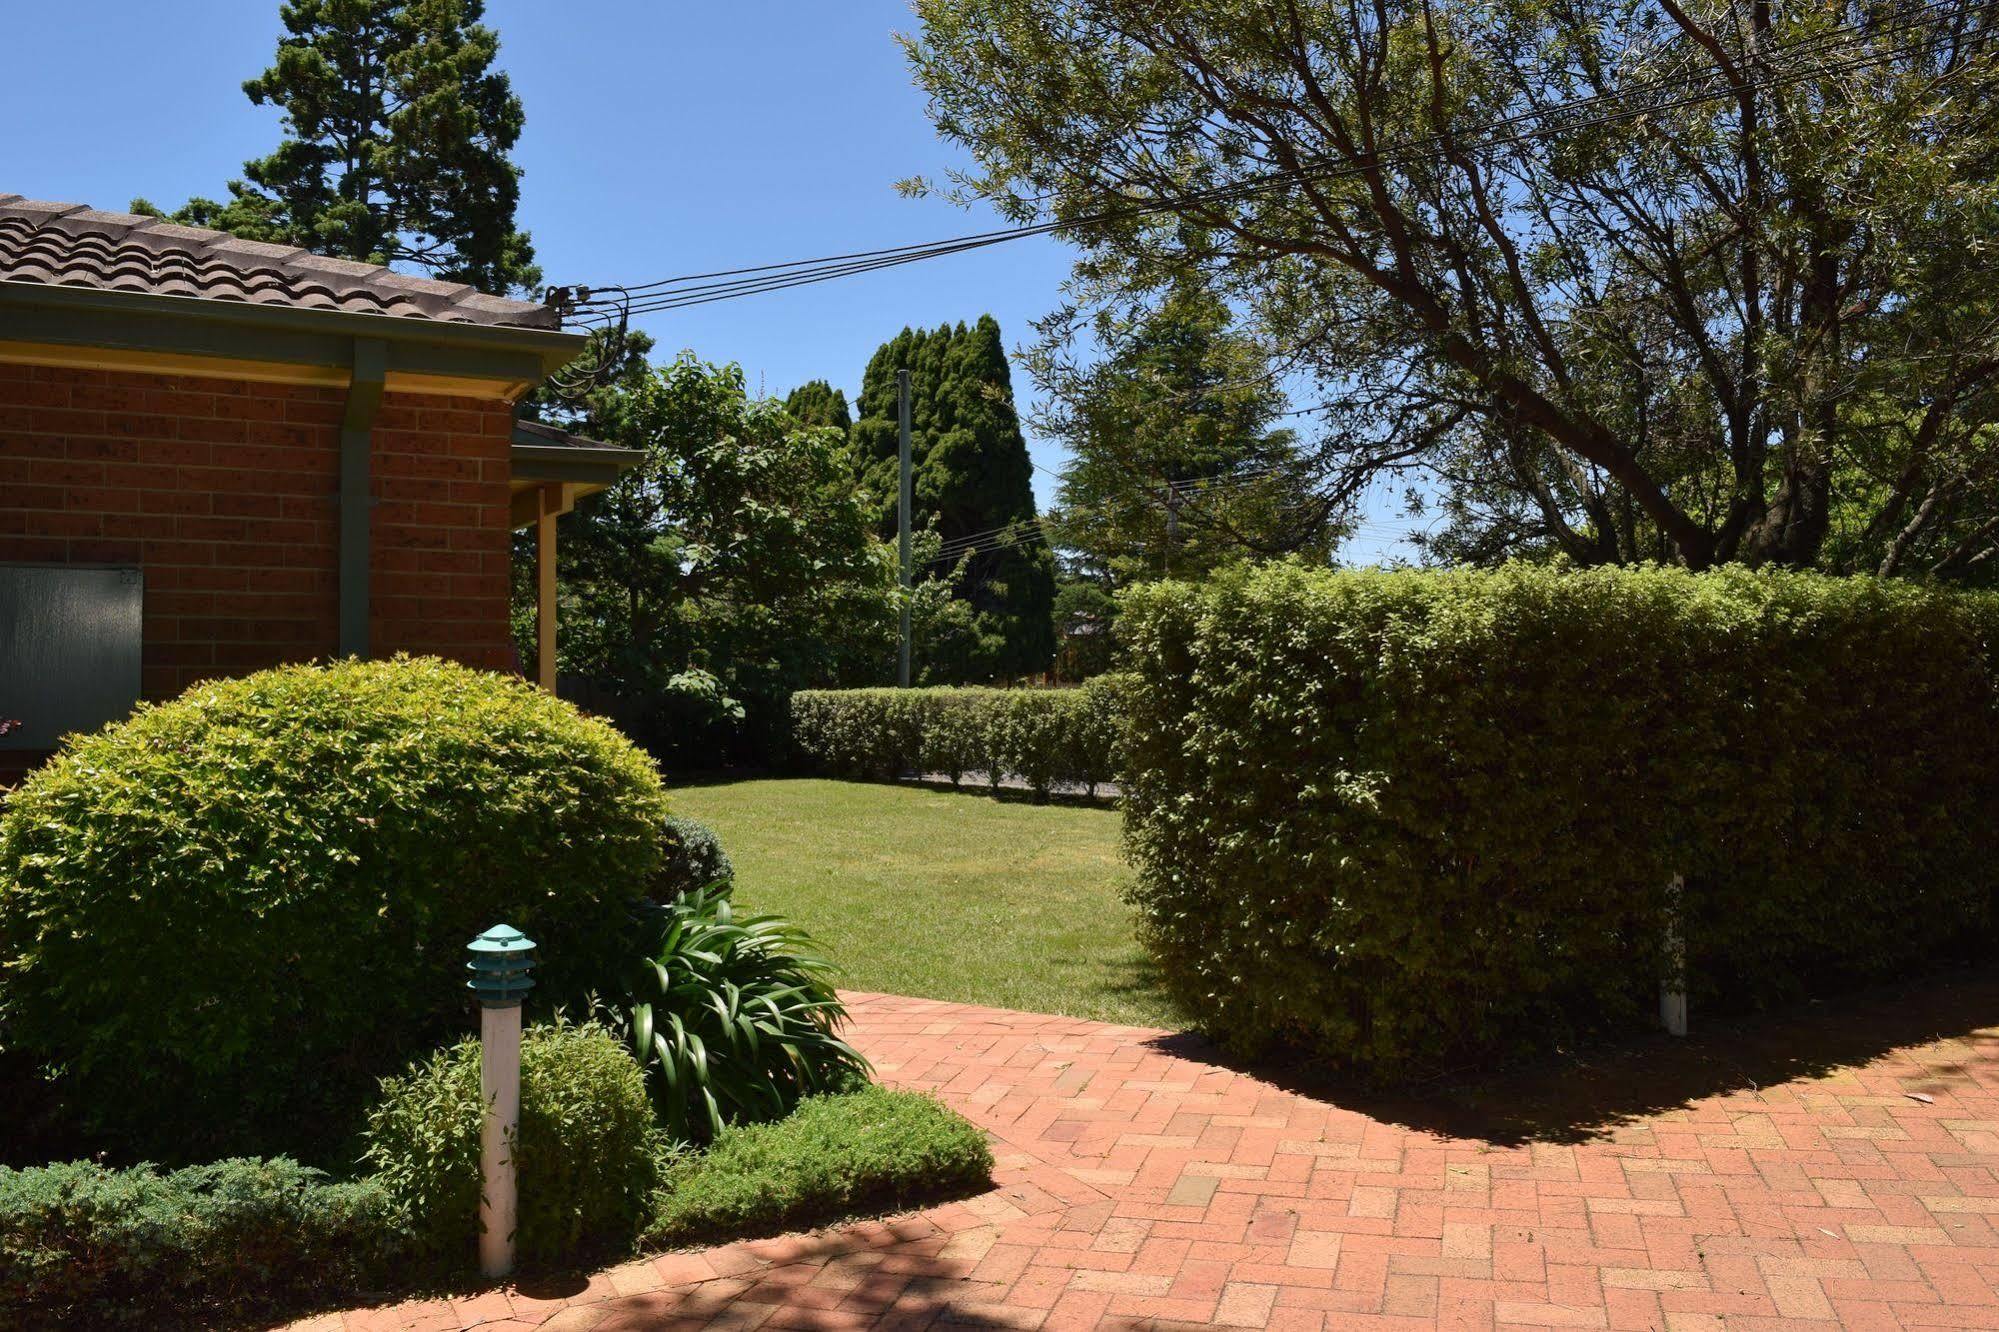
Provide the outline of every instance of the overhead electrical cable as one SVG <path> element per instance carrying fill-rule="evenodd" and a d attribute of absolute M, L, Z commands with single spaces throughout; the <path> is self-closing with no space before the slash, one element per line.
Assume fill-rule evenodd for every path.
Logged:
<path fill-rule="evenodd" d="M 1304 166 L 1279 170 L 1187 195 L 1074 218 L 981 232 L 942 240 L 691 275 L 626 286 L 591 288 L 579 301 L 578 323 L 601 326 L 633 316 L 812 284 L 1041 235 L 1128 220 L 1193 204 L 1242 200 L 1289 182 L 1346 178 L 1440 149 L 1452 140 L 1441 133 L 1376 155 L 1371 161 L 1323 168 Z M 1843 73 L 1918 53 L 1954 34 L 1942 33 L 1921 41 L 1866 52 L 1833 66 L 1812 66 L 1730 83 L 1720 68 L 1656 78 L 1557 105 L 1530 108 L 1488 125 L 1488 132 L 1573 113 L 1674 85 L 1722 82 L 1664 103 L 1650 103 L 1510 134 L 1488 136 L 1464 147 L 1479 152 L 1557 133 L 1607 125 L 1735 95 Z M 1961 18 L 1991 8 L 1998 0 L 1983 0 L 1968 6 L 1941 0 L 1920 6 L 1925 17 L 1909 16 L 1871 29 L 1848 24 L 1814 36 L 1747 54 L 1760 62 L 1802 53 L 1839 55 L 1875 41 L 1930 25 L 1934 16 L 1947 11 Z"/>

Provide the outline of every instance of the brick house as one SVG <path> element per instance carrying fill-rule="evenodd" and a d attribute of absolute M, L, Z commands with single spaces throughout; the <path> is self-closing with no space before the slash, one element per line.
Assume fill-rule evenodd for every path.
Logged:
<path fill-rule="evenodd" d="M 551 307 L 148 218 L 0 195 L 0 716 L 25 723 L 0 742 L 0 780 L 40 759 L 59 734 L 123 715 L 136 699 L 170 697 L 200 678 L 327 656 L 433 653 L 485 668 L 515 669 L 509 622 L 512 531 L 533 525 L 541 555 L 538 678 L 553 686 L 555 519 L 581 495 L 608 485 L 637 456 L 516 418 L 521 397 L 582 348 Z"/>

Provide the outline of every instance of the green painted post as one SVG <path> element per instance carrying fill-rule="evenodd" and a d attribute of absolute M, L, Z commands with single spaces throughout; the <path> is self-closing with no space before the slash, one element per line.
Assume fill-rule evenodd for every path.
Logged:
<path fill-rule="evenodd" d="M 518 1130 L 522 1000 L 533 986 L 534 942 L 503 923 L 487 930 L 468 945 L 469 986 L 481 1004 L 481 1090 L 485 1109 L 481 1133 L 481 1194 L 479 1250 L 482 1273 L 492 1279 L 512 1272 L 517 1221 L 517 1177 L 508 1144 Z"/>

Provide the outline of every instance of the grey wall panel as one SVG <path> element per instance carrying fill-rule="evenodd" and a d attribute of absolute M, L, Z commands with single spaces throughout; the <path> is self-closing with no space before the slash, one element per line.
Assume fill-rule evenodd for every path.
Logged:
<path fill-rule="evenodd" d="M 0 749 L 50 749 L 65 732 L 94 729 L 128 714 L 139 697 L 143 594 L 142 576 L 137 569 L 0 564 L 0 718 L 19 719 L 23 728 L 0 739 Z"/>

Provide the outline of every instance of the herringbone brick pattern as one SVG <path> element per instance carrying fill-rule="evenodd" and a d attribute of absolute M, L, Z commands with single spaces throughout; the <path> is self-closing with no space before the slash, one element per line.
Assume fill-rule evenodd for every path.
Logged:
<path fill-rule="evenodd" d="M 600 1274 L 574 1293 L 504 1291 L 314 1319 L 315 1330 L 544 1327 L 548 1332 L 685 1327 L 920 1328 L 934 1323 L 1036 1328 L 1200 1325 L 1251 1328 L 1999 1328 L 1999 1030 L 1979 1030 L 1754 1087 L 1549 1131 L 1440 1132 L 1417 1115 L 1332 1104 L 1208 1061 L 1192 1043 L 1152 1031 L 889 996 L 853 995 L 856 1040 L 888 1082 L 933 1090 L 994 1135 L 1001 1166 L 994 1192 L 896 1221 L 641 1261 Z M 1644 1107 L 1647 1093 L 1613 1085 L 1610 1099 Z"/>

